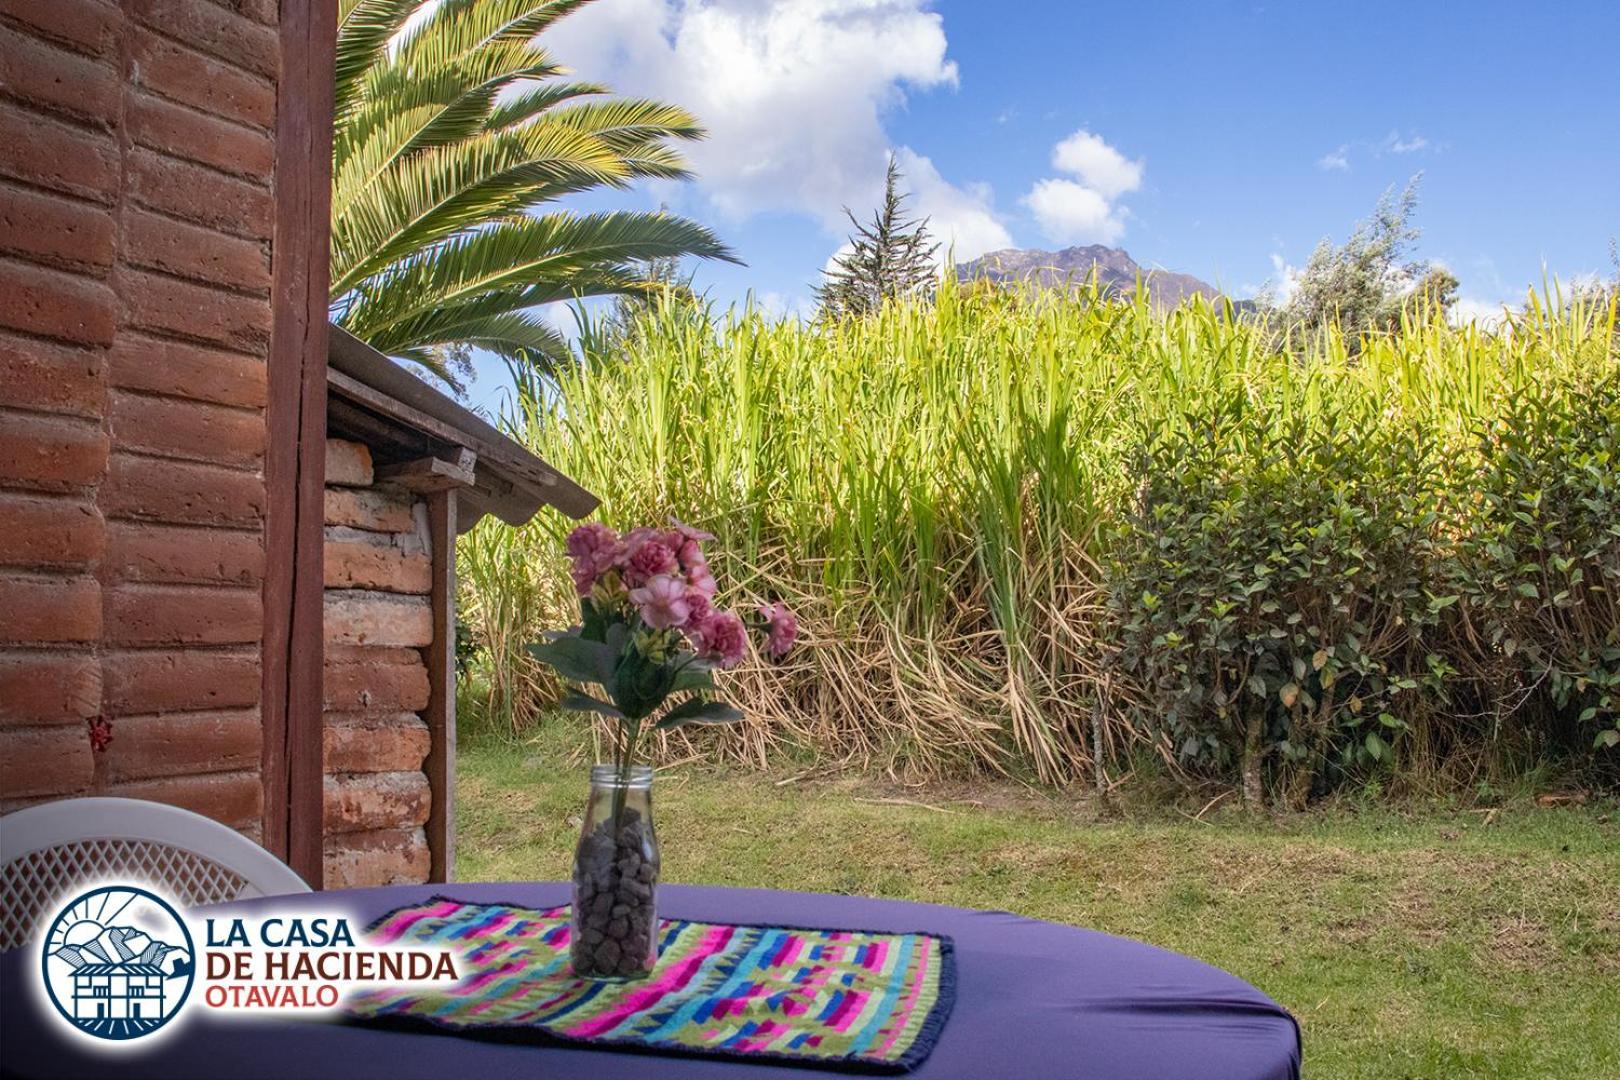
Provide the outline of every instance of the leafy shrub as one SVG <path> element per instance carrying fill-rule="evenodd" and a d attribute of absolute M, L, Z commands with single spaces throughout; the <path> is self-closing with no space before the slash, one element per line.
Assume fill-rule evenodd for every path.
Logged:
<path fill-rule="evenodd" d="M 1113 543 L 1109 586 L 1121 664 L 1150 691 L 1150 705 L 1181 760 L 1196 764 L 1240 767 L 1247 800 L 1262 801 L 1264 766 L 1287 783 L 1289 801 L 1301 805 L 1322 769 L 1349 771 L 1388 759 L 1394 735 L 1403 727 L 1398 694 L 1438 686 L 1441 664 L 1423 635 L 1439 618 L 1432 587 L 1437 517 L 1430 449 L 1418 432 L 1371 415 L 1325 411 L 1314 418 L 1285 414 L 1235 395 L 1151 441 L 1138 456 L 1142 490 Z"/>
<path fill-rule="evenodd" d="M 1499 725 L 1513 714 L 1546 714 L 1555 722 L 1538 725 L 1546 732 L 1572 731 L 1604 748 L 1620 746 L 1620 378 L 1611 376 L 1595 384 L 1541 384 L 1513 397 L 1481 434 L 1477 469 L 1464 492 L 1460 515 L 1465 529 L 1451 571 L 1467 632 L 1462 643 L 1486 689 L 1484 698 Z"/>

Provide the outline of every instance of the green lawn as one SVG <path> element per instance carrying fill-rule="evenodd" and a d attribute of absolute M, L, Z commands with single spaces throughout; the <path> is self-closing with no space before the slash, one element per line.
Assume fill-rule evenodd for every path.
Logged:
<path fill-rule="evenodd" d="M 1133 937 L 1203 959 L 1249 980 L 1291 1009 L 1305 1031 L 1306 1073 L 1312 1077 L 1620 1077 L 1620 806 L 1546 809 L 1512 803 L 1497 810 L 1329 810 L 1278 822 L 1255 822 L 1217 807 L 1200 822 L 1171 810 L 1104 816 L 1082 798 L 1041 796 L 1015 785 L 909 790 L 868 779 L 800 779 L 687 765 L 659 773 L 655 808 L 667 880 L 849 893 L 996 908 Z M 457 874 L 464 880 L 565 878 L 586 786 L 579 730 L 560 720 L 527 744 L 479 740 L 460 749 Z"/>

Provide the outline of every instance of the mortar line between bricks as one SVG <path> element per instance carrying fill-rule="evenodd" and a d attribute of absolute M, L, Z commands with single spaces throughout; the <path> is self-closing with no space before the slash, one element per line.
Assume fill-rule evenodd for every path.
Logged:
<path fill-rule="evenodd" d="M 104 212 L 110 211 L 111 200 L 99 200 L 70 191 L 55 187 L 32 183 L 25 179 L 11 176 L 0 175 L 0 187 L 8 187 L 21 192 L 47 197 L 54 201 L 67 202 Z M 5 331 L 16 333 L 27 333 L 8 326 Z"/>
<path fill-rule="evenodd" d="M 174 462 L 206 468 L 237 475 L 262 476 L 262 464 L 255 466 L 234 466 L 212 461 L 176 457 L 171 453 L 144 450 L 120 444 L 111 448 L 110 454 L 153 461 Z M 179 525 L 184 522 L 174 522 Z"/>
<path fill-rule="evenodd" d="M 77 114 L 47 104 L 17 96 L 0 83 L 0 101 L 17 110 L 32 116 L 98 136 L 112 137 L 104 121 L 100 122 L 84 118 L 82 113 Z"/>
<path fill-rule="evenodd" d="M 155 24 L 148 19 L 136 15 L 129 18 L 131 25 L 146 30 L 163 39 L 186 46 L 190 51 L 215 62 L 262 79 L 272 80 L 272 76 L 266 75 L 251 67 L 240 57 L 227 57 L 173 37 L 164 26 Z M 239 24 L 238 34 L 269 30 L 275 34 L 276 28 L 241 15 L 219 5 L 214 5 L 220 15 L 232 22 Z"/>
<path fill-rule="evenodd" d="M 132 147 L 152 154 L 158 157 L 198 168 L 219 176 L 268 192 L 274 191 L 269 184 L 256 182 L 250 174 L 235 173 L 201 161 L 168 151 L 137 140 L 132 140 Z"/>
<path fill-rule="evenodd" d="M 170 280 L 196 287 L 204 288 L 241 298 L 266 302 L 269 298 L 269 289 L 257 291 L 247 290 L 179 274 L 151 265 L 129 261 L 121 256 L 125 267 L 137 273 Z M 147 330 L 147 332 L 162 336 L 162 331 Z M 237 352 L 228 346 L 221 346 L 227 351 Z M 221 237 L 231 234 L 220 233 Z M 198 227 L 193 223 L 192 228 Z"/>
<path fill-rule="evenodd" d="M 242 122 L 231 117 L 207 110 L 180 100 L 171 98 L 155 88 L 144 84 L 132 84 L 132 89 L 136 94 L 159 101 L 167 105 L 181 109 L 195 116 L 227 124 L 247 134 L 269 136 L 273 135 L 273 130 Z"/>
<path fill-rule="evenodd" d="M 178 402 L 210 408 L 221 409 L 251 417 L 263 416 L 263 408 L 256 406 L 237 405 L 201 399 L 181 394 L 152 390 L 143 388 L 114 385 L 109 388 L 117 394 L 154 400 Z"/>

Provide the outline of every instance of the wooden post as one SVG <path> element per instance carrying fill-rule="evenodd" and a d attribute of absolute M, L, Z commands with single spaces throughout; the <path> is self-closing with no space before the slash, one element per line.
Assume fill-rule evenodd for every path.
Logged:
<path fill-rule="evenodd" d="M 431 596 L 433 641 L 424 652 L 429 675 L 430 695 L 425 717 L 430 733 L 430 749 L 424 765 L 432 800 L 426 831 L 430 855 L 430 882 L 448 882 L 454 872 L 455 706 L 456 674 L 455 563 L 457 492 L 453 486 L 428 494 L 432 576 Z"/>
<path fill-rule="evenodd" d="M 261 701 L 264 801 L 262 832 L 265 846 L 285 859 L 313 888 L 321 888 L 323 865 L 323 520 L 333 72 L 337 19 L 337 0 L 284 0 L 280 20 L 281 68 L 278 82 L 274 172 L 275 220 L 272 247 L 272 326 L 267 370 L 264 622 Z"/>

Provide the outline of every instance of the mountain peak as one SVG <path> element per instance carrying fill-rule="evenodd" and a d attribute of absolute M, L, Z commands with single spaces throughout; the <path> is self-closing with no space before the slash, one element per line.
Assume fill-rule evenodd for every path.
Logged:
<path fill-rule="evenodd" d="M 1100 287 L 1107 293 L 1133 294 L 1139 281 L 1146 281 L 1155 307 L 1169 309 L 1197 294 L 1214 301 L 1221 294 L 1210 285 L 1190 275 L 1142 267 L 1123 249 L 1094 244 L 1049 251 L 1037 249 L 1005 249 L 988 253 L 976 259 L 956 266 L 961 280 L 986 280 L 1001 284 L 1032 283 L 1045 287 L 1081 287 L 1095 274 Z"/>

